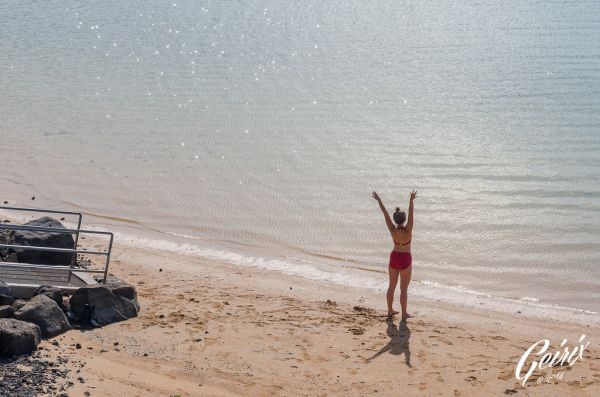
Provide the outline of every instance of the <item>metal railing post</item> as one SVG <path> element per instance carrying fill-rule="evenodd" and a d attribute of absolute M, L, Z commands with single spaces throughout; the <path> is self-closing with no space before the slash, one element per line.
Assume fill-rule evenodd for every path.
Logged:
<path fill-rule="evenodd" d="M 114 236 L 111 232 L 110 236 L 110 240 L 109 243 L 108 252 L 106 256 L 106 261 L 104 274 L 103 283 L 106 284 L 106 282 L 108 271 L 111 253 L 112 252 L 112 248 Z"/>
<path fill-rule="evenodd" d="M 82 215 L 80 212 L 78 218 L 77 231 L 75 237 L 74 245 L 73 249 L 77 249 L 80 232 L 82 220 Z M 77 260 L 77 255 L 75 254 L 72 261 L 72 267 L 75 267 Z"/>

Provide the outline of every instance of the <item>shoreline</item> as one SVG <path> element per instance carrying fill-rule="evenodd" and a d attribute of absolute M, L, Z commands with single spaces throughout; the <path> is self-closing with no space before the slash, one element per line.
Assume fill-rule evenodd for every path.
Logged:
<path fill-rule="evenodd" d="M 385 322 L 384 295 L 356 294 L 356 290 L 312 281 L 271 271 L 200 259 L 161 250 L 128 246 L 117 242 L 110 271 L 137 286 L 141 307 L 140 317 L 87 332 L 72 331 L 55 338 L 66 350 L 44 341 L 41 345 L 51 359 L 66 353 L 84 364 L 79 375 L 73 365 L 71 393 L 110 396 L 133 395 L 171 396 L 230 395 L 362 395 L 369 394 L 396 395 L 401 390 L 408 390 L 410 395 L 468 396 L 513 394 L 534 396 L 541 395 L 592 396 L 600 393 L 600 333 L 597 328 L 549 320 L 544 321 L 493 312 L 480 312 L 439 302 L 426 302 L 409 297 L 409 309 L 415 316 L 403 325 L 397 317 L 391 324 Z M 532 343 L 547 337 L 555 347 L 564 338 L 574 343 L 584 333 L 591 342 L 583 359 L 570 368 L 553 368 L 554 373 L 564 372 L 563 379 L 555 379 L 538 385 L 534 376 L 524 389 L 515 378 L 514 372 L 518 359 Z M 79 342 L 81 349 L 73 348 Z"/>
<path fill-rule="evenodd" d="M 238 247 L 214 244 L 211 240 L 205 240 L 147 228 L 120 223 L 98 223 L 103 219 L 118 222 L 118 218 L 102 217 L 84 213 L 84 227 L 93 230 L 114 231 L 116 241 L 126 246 L 150 250 L 166 251 L 172 254 L 189 256 L 190 260 L 211 261 L 257 270 L 262 270 L 279 273 L 283 277 L 292 277 L 299 276 L 308 282 L 321 283 L 342 288 L 355 289 L 358 293 L 368 295 L 384 295 L 387 287 L 387 269 L 383 265 L 381 270 L 355 267 L 348 269 L 328 264 L 301 260 L 297 258 L 260 255 L 250 249 L 245 251 Z M 560 306 L 523 297 L 509 297 L 470 290 L 459 285 L 455 286 L 442 284 L 429 280 L 419 280 L 418 263 L 416 261 L 411 286 L 411 298 L 426 303 L 444 302 L 457 308 L 465 307 L 480 312 L 490 310 L 501 315 L 513 315 L 539 320 L 550 318 L 557 320 L 575 322 L 583 326 L 590 325 L 600 327 L 600 313 L 580 308 Z M 12 218 L 0 210 L 0 215 L 20 223 L 23 219 Z M 376 273 L 379 278 L 370 277 Z"/>
<path fill-rule="evenodd" d="M 515 313 L 519 310 L 524 315 L 540 318 L 551 316 L 600 326 L 600 317 L 594 287 L 598 281 L 595 273 L 590 273 L 588 278 L 582 281 L 579 276 L 572 278 L 567 274 L 550 269 L 543 263 L 534 266 L 529 259 L 522 262 L 516 259 L 510 267 L 503 266 L 499 261 L 465 266 L 460 256 L 453 262 L 442 261 L 433 251 L 419 251 L 416 245 L 414 252 L 415 262 L 412 287 L 413 294 L 427 298 L 438 299 L 460 305 L 467 304 L 477 309 L 481 306 L 503 312 Z M 85 208 L 78 204 L 83 198 L 76 196 L 70 201 L 55 198 L 51 191 L 44 193 L 26 184 L 18 184 L 13 180 L 8 182 L 4 200 L 25 206 L 58 208 L 84 212 L 87 224 L 97 225 L 115 232 L 121 232 L 120 239 L 135 243 L 141 238 L 147 240 L 147 246 L 163 247 L 176 252 L 194 250 L 198 257 L 219 260 L 226 260 L 257 267 L 269 267 L 291 274 L 303 273 L 310 279 L 325 279 L 334 283 L 363 288 L 367 287 L 375 291 L 387 282 L 387 246 L 377 250 L 377 255 L 381 255 L 380 261 L 357 262 L 339 260 L 294 247 L 290 248 L 259 244 L 249 245 L 241 241 L 215 238 L 213 233 L 179 231 L 176 227 L 168 227 L 159 222 L 150 224 L 147 217 L 135 218 L 131 208 L 113 205 L 119 202 L 107 202 L 105 208 L 111 208 L 113 212 L 106 212 L 107 216 L 102 216 L 102 210 L 96 206 Z M 169 219 L 171 226 L 177 223 L 179 218 Z M 592 264 L 594 256 L 590 254 L 587 264 Z M 481 251 L 485 247 L 472 247 L 476 251 Z M 571 285 L 579 285 L 578 291 L 574 291 Z M 28 199 L 33 195 L 37 196 L 35 202 Z"/>
<path fill-rule="evenodd" d="M 117 233 L 117 236 L 128 245 L 139 249 L 162 250 L 187 256 L 200 261 L 212 261 L 251 270 L 258 270 L 277 273 L 284 277 L 298 277 L 307 282 L 344 289 L 349 288 L 362 295 L 383 296 L 387 288 L 387 270 L 359 269 L 362 273 L 344 274 L 345 268 L 324 266 L 317 268 L 311 264 L 295 263 L 291 265 L 276 257 L 251 256 L 246 252 L 205 247 L 184 243 L 180 241 L 157 240 Z M 415 280 L 415 274 L 418 279 L 418 263 L 414 269 L 411 287 L 413 294 L 412 298 L 425 303 L 443 302 L 447 305 L 469 308 L 476 311 L 490 310 L 503 315 L 517 315 L 537 320 L 548 318 L 563 321 L 567 319 L 583 326 L 591 325 L 600 327 L 600 313 L 583 309 L 546 304 L 524 298 L 510 298 L 443 285 L 425 280 Z M 369 275 L 374 273 L 379 273 L 379 280 L 361 280 L 360 275 Z M 414 293 L 415 284 L 419 289 L 418 294 Z"/>

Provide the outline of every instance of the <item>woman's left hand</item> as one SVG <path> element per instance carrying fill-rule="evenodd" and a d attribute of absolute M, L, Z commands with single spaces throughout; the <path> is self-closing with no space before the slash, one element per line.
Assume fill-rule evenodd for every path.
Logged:
<path fill-rule="evenodd" d="M 375 190 L 374 192 L 373 190 L 372 194 L 372 198 L 376 199 L 374 200 L 380 201 L 380 198 Z"/>

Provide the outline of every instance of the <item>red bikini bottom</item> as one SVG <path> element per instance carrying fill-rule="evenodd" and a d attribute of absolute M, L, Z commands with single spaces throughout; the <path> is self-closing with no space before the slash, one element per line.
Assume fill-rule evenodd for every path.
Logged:
<path fill-rule="evenodd" d="M 400 252 L 392 251 L 390 255 L 389 266 L 393 268 L 393 269 L 402 270 L 406 269 L 411 266 L 412 262 L 412 256 L 410 252 Z"/>

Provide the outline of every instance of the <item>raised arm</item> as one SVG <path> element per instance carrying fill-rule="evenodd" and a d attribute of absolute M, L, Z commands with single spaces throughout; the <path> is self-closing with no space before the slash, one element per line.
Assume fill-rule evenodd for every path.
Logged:
<path fill-rule="evenodd" d="M 388 229 L 391 233 L 394 229 L 395 228 L 387 210 L 383 204 L 382 201 L 378 195 L 374 190 L 372 193 L 372 197 L 377 201 L 382 212 L 384 216 Z"/>
<path fill-rule="evenodd" d="M 406 230 L 410 233 L 412 233 L 413 226 L 414 220 L 413 212 L 414 210 L 414 200 L 417 196 L 417 192 L 416 191 L 412 191 L 410 195 L 410 199 L 408 215 L 406 227 Z"/>

